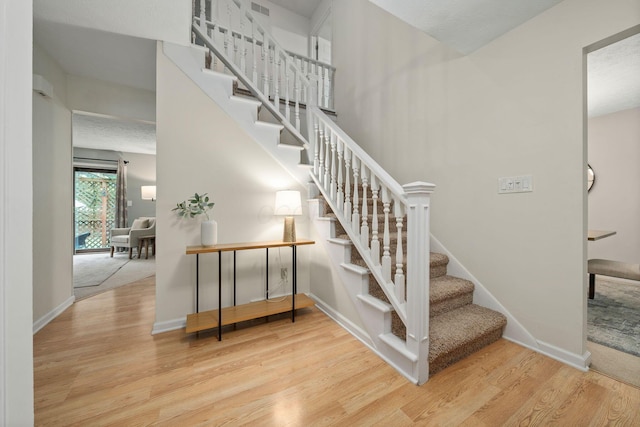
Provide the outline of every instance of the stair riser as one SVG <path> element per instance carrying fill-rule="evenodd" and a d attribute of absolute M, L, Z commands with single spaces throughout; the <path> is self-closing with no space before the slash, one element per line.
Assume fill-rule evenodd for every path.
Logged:
<path fill-rule="evenodd" d="M 466 305 L 473 303 L 473 293 L 472 292 L 434 303 L 430 303 L 430 317 L 434 317 L 445 312 L 457 309 Z"/>
<path fill-rule="evenodd" d="M 435 374 L 440 371 L 472 354 L 493 343 L 501 338 L 503 333 L 503 328 L 499 328 L 491 331 L 477 338 L 472 342 L 463 347 L 458 348 L 434 360 L 430 361 L 429 366 L 429 372 L 430 376 Z"/>

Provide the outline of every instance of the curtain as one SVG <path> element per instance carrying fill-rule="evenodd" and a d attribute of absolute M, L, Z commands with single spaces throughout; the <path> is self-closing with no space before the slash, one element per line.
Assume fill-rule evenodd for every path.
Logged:
<path fill-rule="evenodd" d="M 126 164 L 123 159 L 119 159 L 118 164 L 116 182 L 116 228 L 123 228 L 128 227 L 127 208 L 127 177 Z"/>

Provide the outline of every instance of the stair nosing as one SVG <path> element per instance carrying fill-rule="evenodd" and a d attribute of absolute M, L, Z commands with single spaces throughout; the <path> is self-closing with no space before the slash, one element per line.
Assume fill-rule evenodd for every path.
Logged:
<path fill-rule="evenodd" d="M 357 274 L 359 274 L 363 276 L 366 276 L 370 274 L 370 270 L 366 268 L 354 264 L 348 263 L 341 263 L 340 266 Z"/>
<path fill-rule="evenodd" d="M 237 81 L 237 77 L 233 76 L 213 70 L 206 68 L 202 67 L 201 70 L 204 74 L 209 74 L 213 76 L 224 78 L 228 79 L 234 82 Z"/>
<path fill-rule="evenodd" d="M 389 313 L 394 311 L 392 305 L 384 302 L 377 298 L 368 294 L 357 294 L 357 298 L 370 306 L 375 308 L 379 310 L 384 313 Z"/>

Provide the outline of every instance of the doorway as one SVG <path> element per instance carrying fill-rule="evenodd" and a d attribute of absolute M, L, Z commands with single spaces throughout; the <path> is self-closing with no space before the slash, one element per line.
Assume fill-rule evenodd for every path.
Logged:
<path fill-rule="evenodd" d="M 587 76 L 586 109 L 585 158 L 593 179 L 584 204 L 589 230 L 610 230 L 609 237 L 588 242 L 587 259 L 606 259 L 635 264 L 640 260 L 640 225 L 637 221 L 640 210 L 640 194 L 633 187 L 640 179 L 640 171 L 634 161 L 640 154 L 640 129 L 637 125 L 640 121 L 640 81 L 637 77 L 640 73 L 640 25 L 585 48 L 585 71 Z M 592 355 L 591 368 L 621 381 L 640 386 L 640 348 L 637 343 L 637 331 L 640 326 L 640 315 L 637 301 L 640 301 L 640 285 L 636 282 L 602 276 L 596 276 L 596 298 L 587 300 L 587 348 Z"/>
<path fill-rule="evenodd" d="M 78 167 L 74 167 L 74 228 L 75 232 L 74 243 L 74 253 L 105 251 L 110 248 L 109 231 L 115 226 L 116 202 L 116 170 Z"/>

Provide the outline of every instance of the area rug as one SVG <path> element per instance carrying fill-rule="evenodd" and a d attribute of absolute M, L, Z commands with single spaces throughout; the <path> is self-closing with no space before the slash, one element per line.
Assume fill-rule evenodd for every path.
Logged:
<path fill-rule="evenodd" d="M 128 256 L 116 256 L 111 258 L 109 253 L 98 253 L 96 254 L 82 254 L 74 255 L 73 260 L 73 268 L 74 288 L 78 288 L 92 286 L 98 286 L 125 265 L 129 261 Z"/>
<path fill-rule="evenodd" d="M 102 280 L 99 284 L 94 286 L 74 287 L 74 295 L 77 300 L 85 299 L 94 295 L 147 278 L 151 276 L 155 275 L 155 257 L 151 256 L 147 259 L 143 258 L 142 259 L 134 258 L 129 261 L 127 253 L 119 255 L 115 254 L 114 258 L 109 258 L 109 254 L 101 254 L 81 255 L 89 258 L 81 260 L 89 266 L 88 270 L 91 270 L 90 265 L 91 258 L 98 260 L 98 263 L 105 257 L 123 262 L 123 265 L 108 277 Z M 96 282 L 102 279 L 95 278 Z M 74 281 L 75 279 L 75 270 L 74 272 Z"/>
<path fill-rule="evenodd" d="M 640 284 L 597 279 L 595 296 L 594 300 L 588 299 L 588 340 L 620 351 L 640 357 Z"/>

